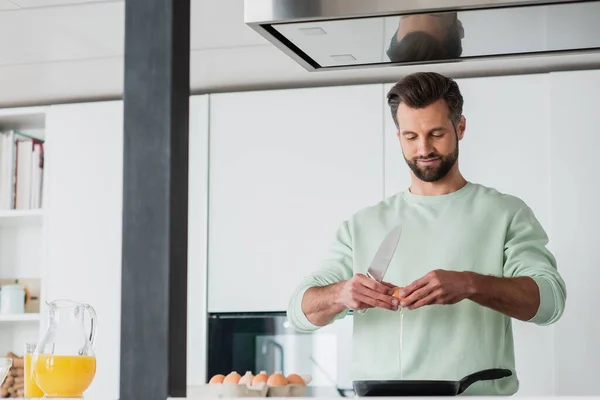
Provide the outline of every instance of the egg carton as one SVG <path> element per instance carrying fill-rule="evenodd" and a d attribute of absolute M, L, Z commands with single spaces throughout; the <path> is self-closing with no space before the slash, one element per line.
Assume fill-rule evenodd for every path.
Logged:
<path fill-rule="evenodd" d="M 308 375 L 300 375 L 307 385 L 295 384 L 290 384 L 283 386 L 268 386 L 263 382 L 254 386 L 243 384 L 228 383 L 216 384 L 209 384 L 203 385 L 194 391 L 194 396 L 187 397 L 210 398 L 232 398 L 255 397 L 304 397 L 306 390 L 306 386 L 311 382 L 312 377 Z"/>

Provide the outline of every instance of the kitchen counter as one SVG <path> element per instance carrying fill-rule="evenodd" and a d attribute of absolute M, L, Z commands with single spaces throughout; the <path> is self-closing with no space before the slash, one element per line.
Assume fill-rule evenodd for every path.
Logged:
<path fill-rule="evenodd" d="M 494 396 L 493 399 L 512 398 L 518 397 L 521 400 L 532 400 L 551 399 L 572 400 L 600 400 L 600 396 L 511 396 Z M 381 400 L 406 400 L 415 399 L 423 400 L 423 397 L 368 397 L 368 399 Z M 295 400 L 310 400 L 314 399 L 325 400 L 339 400 L 341 397 L 296 397 Z M 490 400 L 490 397 L 474 396 L 472 397 L 466 396 L 461 397 L 467 397 L 471 400 Z M 185 400 L 205 400 L 206 397 L 193 397 L 188 396 Z M 448 400 L 448 397 L 427 397 L 428 400 L 441 399 Z M 166 400 L 182 400 L 179 398 L 170 398 Z M 291 399 L 289 398 L 280 398 L 283 399 Z M 271 399 L 278 399 L 273 397 Z M 228 398 L 223 400 L 229 400 Z"/>
<path fill-rule="evenodd" d="M 291 399 L 301 400 L 311 400 L 315 399 L 324 400 L 338 400 L 342 398 L 333 387 L 320 387 L 314 389 L 305 397 L 296 397 Z M 509 398 L 513 398 L 517 397 L 521 400 L 537 400 L 554 398 L 563 400 L 600 400 L 600 396 L 522 396 L 518 395 L 512 396 L 494 396 L 493 399 Z M 188 391 L 186 400 L 207 400 L 206 392 L 202 390 L 202 386 L 188 386 Z M 423 397 L 367 397 L 370 399 L 391 400 L 396 399 L 400 400 L 419 399 L 423 400 Z M 467 397 L 471 400 L 490 400 L 490 397 L 480 396 L 458 396 L 461 397 Z M 426 397 L 431 400 L 438 399 L 443 399 L 448 400 L 448 397 Z M 183 400 L 180 398 L 170 398 L 166 400 Z M 277 399 L 277 397 L 271 397 L 268 399 Z M 226 400 L 235 398 L 220 398 Z M 289 397 L 284 399 L 290 399 Z"/>

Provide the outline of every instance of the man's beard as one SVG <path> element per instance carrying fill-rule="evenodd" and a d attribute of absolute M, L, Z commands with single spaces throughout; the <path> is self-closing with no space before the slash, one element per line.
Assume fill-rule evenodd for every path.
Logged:
<path fill-rule="evenodd" d="M 432 153 L 428 155 L 414 158 L 410 161 L 404 157 L 409 167 L 419 179 L 425 182 L 435 182 L 444 178 L 452 168 L 457 161 L 459 152 L 458 147 L 458 143 L 457 141 L 455 151 L 447 155 L 443 156 L 436 153 Z M 440 161 L 435 165 L 426 166 L 421 166 L 418 164 L 418 160 L 431 159 L 436 157 Z"/>

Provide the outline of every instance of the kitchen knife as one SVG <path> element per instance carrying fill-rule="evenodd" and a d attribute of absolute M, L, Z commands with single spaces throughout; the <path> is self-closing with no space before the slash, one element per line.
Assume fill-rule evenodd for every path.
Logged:
<path fill-rule="evenodd" d="M 367 276 L 380 282 L 383 281 L 385 274 L 394 255 L 402 232 L 402 228 L 401 224 L 394 228 L 389 232 L 381 243 L 367 271 Z"/>
<path fill-rule="evenodd" d="M 394 255 L 402 233 L 402 225 L 400 224 L 394 228 L 389 232 L 381 243 L 372 260 L 366 274 L 369 277 L 380 282 L 383 281 L 385 274 Z M 369 309 L 358 310 L 358 314 L 365 314 Z"/>

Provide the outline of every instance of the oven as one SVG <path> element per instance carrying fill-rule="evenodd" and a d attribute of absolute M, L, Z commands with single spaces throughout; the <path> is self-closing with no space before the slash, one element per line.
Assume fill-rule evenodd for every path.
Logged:
<path fill-rule="evenodd" d="M 285 312 L 272 312 L 270 313 L 210 313 L 208 317 L 207 375 L 208 379 L 217 374 L 227 374 L 232 371 L 236 371 L 242 376 L 247 370 L 255 374 L 265 370 L 268 374 L 280 371 L 285 375 L 292 373 L 309 374 L 312 378 L 306 396 L 353 396 L 350 368 L 352 353 L 352 314 L 312 333 L 302 333 L 295 330 L 288 321 Z"/>

